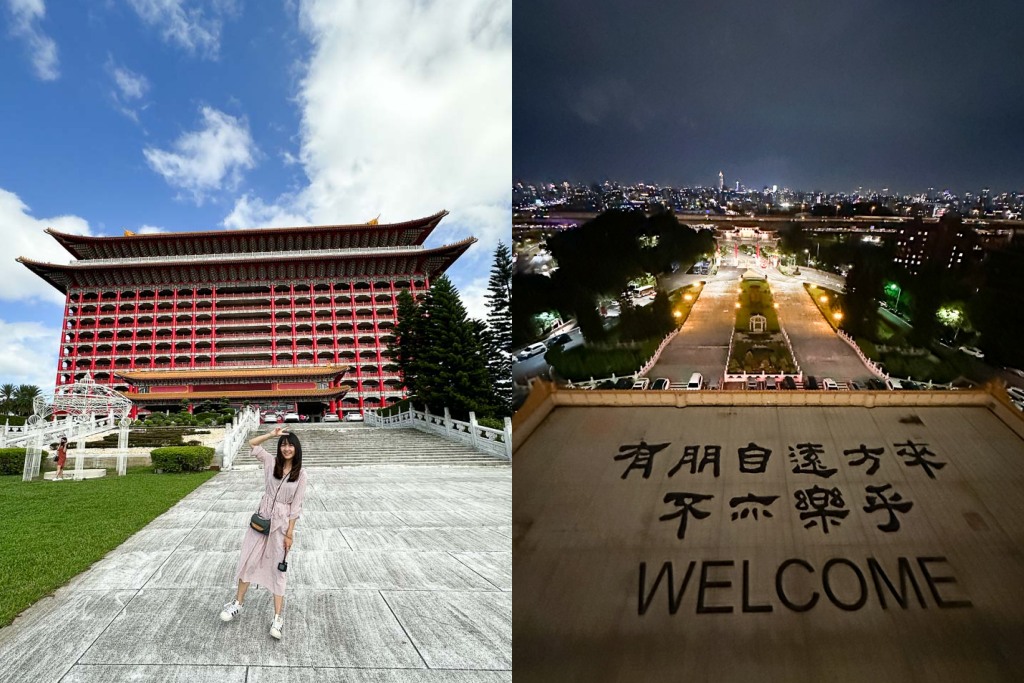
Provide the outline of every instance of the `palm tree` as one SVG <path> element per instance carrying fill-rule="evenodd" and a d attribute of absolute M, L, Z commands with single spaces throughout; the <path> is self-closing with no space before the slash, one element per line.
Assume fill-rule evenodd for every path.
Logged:
<path fill-rule="evenodd" d="M 33 408 L 33 399 L 42 393 L 38 386 L 23 384 L 18 386 L 15 393 L 14 402 L 17 414 L 27 416 L 31 415 Z"/>
<path fill-rule="evenodd" d="M 17 387 L 11 383 L 7 383 L 0 386 L 0 406 L 4 412 L 5 415 L 9 414 L 12 401 L 15 395 Z"/>

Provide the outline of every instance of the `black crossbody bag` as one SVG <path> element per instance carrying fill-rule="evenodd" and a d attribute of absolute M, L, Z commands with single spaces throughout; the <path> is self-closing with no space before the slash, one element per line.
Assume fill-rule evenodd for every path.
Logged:
<path fill-rule="evenodd" d="M 248 525 L 262 535 L 269 535 L 271 523 L 271 520 L 260 516 L 258 508 L 255 514 L 253 514 Z M 281 488 L 287 479 L 284 475 L 275 495 L 271 510 L 276 506 L 276 500 Z"/>

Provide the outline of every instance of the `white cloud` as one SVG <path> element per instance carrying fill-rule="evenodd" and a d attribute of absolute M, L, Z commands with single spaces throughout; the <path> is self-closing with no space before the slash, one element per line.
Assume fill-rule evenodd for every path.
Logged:
<path fill-rule="evenodd" d="M 512 107 L 511 3 L 506 0 L 441 0 L 431 3 L 403 0 L 375 3 L 336 2 L 331 0 L 307 0 L 300 5 L 300 24 L 314 47 L 296 96 L 302 110 L 300 159 L 310 184 L 297 192 L 266 200 L 246 194 L 224 222 L 231 227 L 265 225 L 270 220 L 304 218 L 304 223 L 357 223 L 381 214 L 381 222 L 400 221 L 431 214 L 445 207 L 451 213 L 437 234 L 448 241 L 475 234 L 482 241 L 464 259 L 482 265 L 499 239 L 510 241 Z"/>
<path fill-rule="evenodd" d="M 238 6 L 234 0 L 213 0 L 209 2 L 178 0 L 126 0 L 144 23 L 160 30 L 162 37 L 166 42 L 177 45 L 190 54 L 214 59 L 218 56 L 223 25 L 223 17 L 237 14 Z"/>
<path fill-rule="evenodd" d="M 148 79 L 143 75 L 134 72 L 124 67 L 118 66 L 110 63 L 110 72 L 120 92 L 120 96 L 126 100 L 137 100 L 142 98 L 146 93 L 150 86 Z"/>
<path fill-rule="evenodd" d="M 0 300 L 40 301 L 63 305 L 65 297 L 43 280 L 14 259 L 21 256 L 37 261 L 56 263 L 70 263 L 74 258 L 50 236 L 43 232 L 49 226 L 61 232 L 81 234 L 91 234 L 88 222 L 76 216 L 63 216 L 37 219 L 29 214 L 29 209 L 16 194 L 0 189 L 0 223 L 4 230 L 4 246 L 11 258 L 0 259 L 0 280 L 4 283 L 0 290 Z"/>
<path fill-rule="evenodd" d="M 0 383 L 27 384 L 38 386 L 46 394 L 54 389 L 58 362 L 58 350 L 57 345 L 61 337 L 60 327 L 49 327 L 37 322 L 7 322 L 0 319 Z"/>
<path fill-rule="evenodd" d="M 173 145 L 173 152 L 154 148 L 145 148 L 144 154 L 151 168 L 162 176 L 171 185 L 191 193 L 197 204 L 201 204 L 208 192 L 224 189 L 234 189 L 241 181 L 243 171 L 254 168 L 258 151 L 253 140 L 246 120 L 236 118 L 210 107 L 201 107 L 201 113 L 203 121 L 199 130 L 183 134 Z"/>
<path fill-rule="evenodd" d="M 483 321 L 487 320 L 487 302 L 484 296 L 488 293 L 487 288 L 489 278 L 486 275 L 475 279 L 464 285 L 458 288 L 460 296 L 470 318 L 476 318 Z"/>
<path fill-rule="evenodd" d="M 145 225 L 133 232 L 137 234 L 155 234 L 167 232 L 167 231 L 160 227 L 147 225 Z"/>
<path fill-rule="evenodd" d="M 237 200 L 235 206 L 230 215 L 225 218 L 222 224 L 226 227 L 238 229 L 269 226 L 286 227 L 307 225 L 311 223 L 306 215 L 289 210 L 286 205 L 295 204 L 294 200 L 287 199 L 280 204 L 267 205 L 259 198 L 246 194 Z"/>
<path fill-rule="evenodd" d="M 138 109 L 142 99 L 150 89 L 150 83 L 146 77 L 122 66 L 116 64 L 112 57 L 108 57 L 106 69 L 115 86 L 111 91 L 110 95 L 117 109 L 126 116 L 139 124 Z M 140 109 L 144 109 L 149 105 L 142 105 Z"/>
<path fill-rule="evenodd" d="M 11 34 L 25 41 L 37 77 L 45 81 L 51 81 L 59 78 L 59 62 L 57 45 L 54 40 L 42 32 L 38 24 L 45 16 L 45 0 L 6 0 L 11 17 Z"/>

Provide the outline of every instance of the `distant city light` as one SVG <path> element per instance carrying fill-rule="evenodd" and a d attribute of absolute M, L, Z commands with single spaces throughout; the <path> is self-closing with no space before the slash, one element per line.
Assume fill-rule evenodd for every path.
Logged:
<path fill-rule="evenodd" d="M 819 299 L 820 302 L 822 303 L 826 303 L 828 302 L 828 298 L 826 295 L 822 295 Z"/>

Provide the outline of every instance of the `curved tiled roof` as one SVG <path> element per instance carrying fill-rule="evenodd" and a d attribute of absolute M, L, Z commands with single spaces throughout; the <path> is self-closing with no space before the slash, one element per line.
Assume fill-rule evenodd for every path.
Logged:
<path fill-rule="evenodd" d="M 318 366 L 286 367 L 261 367 L 226 369 L 192 369 L 152 371 L 147 370 L 125 371 L 115 371 L 115 375 L 136 383 L 159 381 L 188 380 L 195 382 L 214 379 L 247 378 L 262 379 L 303 377 L 301 378 L 332 377 L 349 370 L 347 365 Z"/>
<path fill-rule="evenodd" d="M 269 251 L 277 249 L 328 248 L 368 248 L 376 246 L 396 246 L 421 245 L 436 226 L 449 212 L 442 210 L 430 216 L 398 223 L 334 225 L 256 228 L 237 230 L 171 232 L 109 236 L 95 236 L 64 233 L 50 228 L 46 229 L 66 250 L 78 259 L 115 258 L 130 258 L 143 256 L 233 253 L 245 250 L 245 245 L 272 244 L 272 248 L 252 250 Z M 314 242 L 324 246 L 305 246 Z"/>
<path fill-rule="evenodd" d="M 63 265 L 38 262 L 22 257 L 16 259 L 64 294 L 69 287 L 176 286 L 228 282 L 256 282 L 329 279 L 370 278 L 424 274 L 430 277 L 443 272 L 477 240 L 471 237 L 458 242 L 431 249 L 415 249 L 358 253 L 305 254 L 301 253 L 283 254 L 272 259 L 260 258 L 236 258 L 229 261 L 204 262 L 154 259 L 146 262 L 130 261 L 116 265 L 83 261 Z"/>

